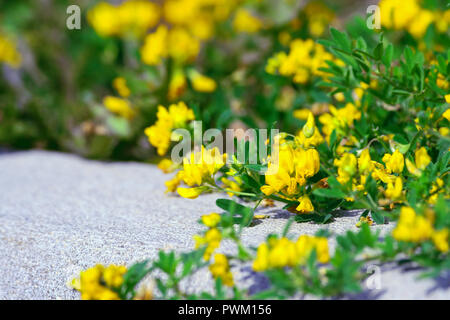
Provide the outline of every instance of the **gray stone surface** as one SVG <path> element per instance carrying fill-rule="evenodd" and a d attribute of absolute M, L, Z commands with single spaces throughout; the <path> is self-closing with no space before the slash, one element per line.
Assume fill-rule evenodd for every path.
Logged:
<path fill-rule="evenodd" d="M 203 215 L 216 210 L 215 200 L 222 195 L 204 195 L 193 201 L 164 194 L 164 181 L 168 178 L 153 166 L 139 163 L 110 163 L 85 160 L 73 155 L 39 151 L 0 154 L 0 299 L 68 299 L 79 298 L 78 294 L 66 286 L 67 281 L 77 275 L 79 271 L 99 263 L 108 264 L 112 263 L 129 265 L 142 259 L 154 257 L 159 249 L 186 251 L 194 246 L 192 236 L 203 228 L 195 222 Z M 382 266 L 381 289 L 368 289 L 355 298 L 403 299 L 450 299 L 450 276 L 437 279 L 417 280 L 418 270 L 406 270 L 393 266 Z M 278 208 L 266 208 L 259 211 L 270 216 L 244 231 L 244 244 L 257 246 L 270 233 L 282 231 L 289 214 Z M 348 213 L 325 226 L 310 224 L 293 224 L 290 234 L 297 236 L 303 233 L 312 234 L 323 226 L 338 234 L 357 227 L 358 213 Z M 191 280 L 182 285 L 189 290 L 209 289 L 212 283 L 209 274 L 200 272 Z M 235 267 L 234 271 L 238 282 L 258 287 L 261 280 L 247 268 Z M 234 249 L 230 243 L 224 243 L 221 250 L 228 251 Z M 391 226 L 374 226 L 386 232 Z"/>

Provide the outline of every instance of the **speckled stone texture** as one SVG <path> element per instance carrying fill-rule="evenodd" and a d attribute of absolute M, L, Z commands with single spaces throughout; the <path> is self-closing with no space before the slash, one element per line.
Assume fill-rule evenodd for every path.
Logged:
<path fill-rule="evenodd" d="M 77 299 L 80 295 L 67 287 L 66 283 L 84 269 L 99 263 L 108 264 L 112 263 L 129 265 L 142 259 L 155 257 L 159 249 L 189 251 L 195 245 L 192 236 L 203 228 L 197 222 L 201 215 L 216 211 L 215 200 L 225 195 L 210 194 L 202 196 L 194 201 L 164 194 L 164 181 L 168 178 L 154 166 L 137 163 L 111 163 L 85 160 L 73 155 L 40 151 L 0 153 L 0 299 Z M 438 279 L 416 280 L 421 271 L 411 267 L 399 267 L 393 264 L 381 266 L 380 289 L 366 289 L 362 294 L 343 298 L 376 299 L 450 299 L 450 273 Z M 265 208 L 257 210 L 270 216 L 244 231 L 243 242 L 254 247 L 270 233 L 281 232 L 290 214 L 278 208 Z M 330 224 L 323 226 L 309 223 L 293 224 L 290 234 L 295 237 L 303 233 L 312 234 L 321 227 L 337 233 L 354 230 L 359 214 L 350 212 L 343 215 Z M 251 271 L 250 266 L 235 266 L 233 270 L 237 282 L 256 290 L 266 285 L 265 279 Z M 198 273 L 183 285 L 188 291 L 210 290 L 212 283 L 207 270 Z M 220 249 L 226 252 L 234 249 L 232 244 L 225 242 Z M 391 229 L 391 224 L 373 227 L 381 228 L 383 233 Z"/>

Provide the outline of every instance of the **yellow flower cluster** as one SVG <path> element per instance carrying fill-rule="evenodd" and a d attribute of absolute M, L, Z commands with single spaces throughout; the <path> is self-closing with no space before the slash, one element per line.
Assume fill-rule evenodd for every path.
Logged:
<path fill-rule="evenodd" d="M 318 69 L 327 66 L 326 61 L 327 60 L 338 62 L 333 55 L 326 51 L 322 45 L 316 43 L 311 39 L 301 40 L 303 39 L 295 39 L 290 44 L 290 50 L 288 54 L 284 52 L 276 53 L 273 57 L 269 58 L 266 68 L 266 72 L 270 74 L 279 74 L 288 77 L 293 77 L 293 81 L 297 83 L 304 84 L 308 82 L 313 76 L 322 77 L 326 78 L 326 73 Z"/>
<path fill-rule="evenodd" d="M 90 10 L 87 17 L 89 22 L 100 36 L 123 36 L 132 35 L 138 37 L 143 36 L 147 31 L 149 29 L 153 27 L 159 22 L 161 9 L 157 4 L 144 0 L 130 0 L 122 2 L 119 6 L 115 6 L 107 2 L 101 2 Z"/>
<path fill-rule="evenodd" d="M 277 161 L 271 160 L 268 163 L 268 169 L 265 175 L 266 184 L 260 188 L 265 195 L 269 196 L 275 193 L 280 194 L 284 197 L 292 199 L 298 198 L 300 205 L 296 208 L 299 212 L 304 213 L 313 211 L 314 209 L 307 195 L 301 195 L 302 191 L 301 187 L 306 184 L 306 179 L 313 176 L 319 171 L 320 165 L 320 161 L 319 154 L 316 149 L 305 149 L 302 147 L 289 144 L 280 145 Z"/>
<path fill-rule="evenodd" d="M 122 117 L 130 120 L 131 119 L 135 116 L 135 112 L 130 105 L 129 101 L 128 100 L 112 96 L 106 96 L 103 100 L 103 105 L 110 111 Z"/>
<path fill-rule="evenodd" d="M 238 32 L 249 33 L 253 33 L 257 32 L 263 27 L 263 23 L 262 22 L 259 18 L 255 17 L 248 11 L 244 9 L 239 9 L 236 13 L 233 22 L 233 28 Z"/>
<path fill-rule="evenodd" d="M 171 57 L 176 63 L 180 65 L 191 62 L 196 58 L 200 50 L 201 42 L 211 38 L 214 33 L 215 24 L 228 18 L 236 6 L 239 1 L 233 0 L 169 0 L 164 2 L 162 13 L 164 20 L 169 23 L 169 27 L 165 24 L 160 24 L 156 31 L 146 36 L 144 44 L 141 49 L 141 54 L 143 62 L 149 65 L 157 65 L 161 63 L 164 58 Z"/>
<path fill-rule="evenodd" d="M 211 38 L 214 33 L 215 24 L 225 20 L 230 16 L 238 4 L 240 0 L 167 0 L 164 4 L 163 12 L 165 20 L 172 25 L 182 27 L 184 28 L 195 37 L 201 40 L 205 40 Z"/>
<path fill-rule="evenodd" d="M 172 130 L 178 128 L 182 128 L 186 126 L 188 122 L 194 120 L 195 118 L 193 111 L 189 108 L 188 108 L 184 102 L 180 102 L 177 104 L 171 104 L 167 110 L 164 106 L 158 106 L 157 116 L 157 120 L 155 124 L 145 129 L 145 133 L 148 137 L 150 144 L 157 148 L 158 155 L 162 156 L 166 154 L 170 145 L 171 140 Z"/>
<path fill-rule="evenodd" d="M 118 300 L 120 298 L 117 292 L 118 288 L 123 284 L 123 275 L 127 272 L 127 268 L 124 266 L 111 265 L 107 267 L 100 264 L 81 272 L 79 279 L 73 279 L 72 284 L 73 288 L 79 291 L 83 300 Z"/>
<path fill-rule="evenodd" d="M 141 49 L 141 56 L 143 62 L 149 65 L 157 65 L 161 63 L 163 58 L 172 57 L 177 64 L 183 64 L 191 62 L 196 58 L 200 50 L 200 41 L 189 33 L 185 28 L 176 27 L 171 29 L 164 25 L 160 25 L 155 32 L 148 35 L 145 39 L 144 44 Z"/>
<path fill-rule="evenodd" d="M 424 216 L 416 214 L 413 208 L 409 207 L 402 207 L 401 210 L 399 219 L 396 227 L 393 231 L 393 237 L 397 240 L 407 242 L 420 243 L 428 240 L 432 240 L 436 248 L 440 251 L 445 253 L 449 251 L 449 230 L 446 228 L 439 230 L 435 230 L 433 226 L 434 214 L 433 212 Z"/>
<path fill-rule="evenodd" d="M 337 137 L 345 136 L 349 128 L 352 128 L 355 120 L 359 120 L 361 117 L 361 113 L 359 109 L 352 103 L 347 103 L 344 107 L 339 109 L 332 105 L 329 106 L 329 113 L 322 114 L 319 118 L 319 122 L 323 125 L 322 130 L 324 134 L 328 142 L 333 130 L 336 130 Z"/>
<path fill-rule="evenodd" d="M 209 269 L 214 278 L 215 279 L 219 278 L 221 279 L 223 284 L 230 287 L 234 285 L 233 276 L 230 270 L 230 268 L 227 257 L 223 254 L 215 254 L 214 257 L 214 263 L 209 266 Z"/>
<path fill-rule="evenodd" d="M 328 240 L 324 237 L 318 237 L 306 235 L 302 235 L 294 242 L 284 237 L 279 239 L 275 238 L 270 238 L 267 243 L 263 243 L 258 247 L 256 257 L 253 263 L 253 270 L 259 272 L 274 268 L 292 267 L 304 264 L 309 257 L 311 253 L 315 250 L 319 262 L 324 264 L 329 262 L 330 256 L 329 257 Z"/>
<path fill-rule="evenodd" d="M 202 146 L 201 151 L 191 153 L 190 156 L 183 159 L 183 169 L 178 174 L 178 178 L 191 188 L 178 188 L 177 191 L 182 197 L 193 199 L 209 188 L 206 186 L 201 185 L 209 182 L 214 184 L 213 176 L 226 164 L 227 154 L 221 154 L 218 148 L 207 149 Z"/>
<path fill-rule="evenodd" d="M 222 235 L 220 231 L 216 228 L 220 221 L 220 215 L 216 213 L 212 213 L 208 215 L 202 216 L 202 222 L 210 228 L 205 232 L 204 236 L 196 235 L 194 237 L 195 243 L 195 248 L 197 249 L 205 245 L 205 251 L 203 257 L 205 261 L 209 261 L 213 252 L 219 247 L 222 239 Z"/>
<path fill-rule="evenodd" d="M 332 11 L 320 1 L 311 1 L 304 7 L 303 11 L 308 19 L 308 29 L 310 34 L 315 37 L 319 37 L 323 35 L 332 21 L 334 20 L 335 16 L 333 11 Z"/>
<path fill-rule="evenodd" d="M 421 1 L 417 0 L 381 0 L 379 4 L 381 16 L 381 24 L 386 28 L 398 30 L 406 30 L 417 39 L 423 37 L 429 25 L 435 23 L 438 31 L 442 33 L 447 32 L 450 22 L 450 10 L 443 11 L 432 11 L 425 9 L 420 6 Z"/>
<path fill-rule="evenodd" d="M 17 68 L 20 66 L 21 62 L 21 56 L 19 52 L 17 51 L 15 43 L 6 37 L 0 34 L 0 63 L 4 62 L 12 67 Z"/>
<path fill-rule="evenodd" d="M 345 184 L 351 181 L 353 191 L 363 191 L 368 176 L 371 175 L 375 180 L 379 180 L 387 184 L 387 188 L 385 194 L 388 199 L 395 200 L 401 200 L 403 193 L 403 183 L 401 177 L 392 175 L 391 173 L 402 173 L 404 162 L 404 156 L 397 150 L 392 154 L 385 154 L 382 160 L 386 163 L 386 167 L 381 163 L 372 160 L 370 156 L 369 149 L 365 147 L 358 159 L 354 154 L 345 152 L 340 158 L 334 160 L 334 165 L 338 167 L 338 174 L 337 179 L 341 184 Z M 349 197 L 347 200 L 352 201 Z"/>

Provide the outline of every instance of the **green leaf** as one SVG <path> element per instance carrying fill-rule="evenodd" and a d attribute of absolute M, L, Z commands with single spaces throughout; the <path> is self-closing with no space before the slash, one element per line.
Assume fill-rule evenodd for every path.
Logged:
<path fill-rule="evenodd" d="M 390 42 L 387 46 L 385 51 L 382 57 L 382 61 L 384 65 L 388 68 L 390 67 L 393 57 L 394 52 L 394 48 L 392 44 Z"/>
<path fill-rule="evenodd" d="M 374 221 L 377 225 L 380 225 L 385 223 L 385 219 L 383 215 L 378 211 L 372 211 L 371 214 L 371 216 Z"/>
<path fill-rule="evenodd" d="M 245 227 L 250 225 L 253 219 L 253 214 L 254 212 L 252 208 L 244 206 L 232 200 L 228 199 L 220 199 L 216 200 L 216 205 L 220 208 L 228 212 L 233 215 L 237 215 L 241 216 L 242 220 L 240 221 L 240 225 Z"/>
<path fill-rule="evenodd" d="M 346 34 L 341 32 L 334 28 L 330 28 L 330 30 L 333 40 L 339 45 L 340 49 L 345 50 L 343 51 L 350 52 L 351 50 L 351 43 L 347 35 Z"/>
<path fill-rule="evenodd" d="M 315 189 L 313 192 L 314 195 L 323 197 L 328 198 L 332 198 L 341 199 L 346 197 L 346 194 L 340 190 L 338 189 Z"/>

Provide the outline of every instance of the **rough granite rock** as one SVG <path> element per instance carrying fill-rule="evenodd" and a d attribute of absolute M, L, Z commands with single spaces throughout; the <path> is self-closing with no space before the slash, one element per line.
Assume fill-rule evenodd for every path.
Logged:
<path fill-rule="evenodd" d="M 189 251 L 195 245 L 192 236 L 203 228 L 196 222 L 201 215 L 216 211 L 215 200 L 223 195 L 211 194 L 202 196 L 194 201 L 164 194 L 166 176 L 153 166 L 139 163 L 111 163 L 85 160 L 73 155 L 39 151 L 1 153 L 0 161 L 0 299 L 77 299 L 80 295 L 67 287 L 66 283 L 77 275 L 79 271 L 99 263 L 131 264 L 142 259 L 155 257 L 159 249 Z M 421 270 L 401 268 L 393 264 L 382 266 L 381 289 L 367 289 L 361 294 L 344 298 L 375 299 L 450 299 L 450 273 L 438 279 L 416 280 Z M 243 238 L 245 244 L 255 246 L 271 233 L 281 232 L 290 214 L 278 208 L 263 208 L 257 212 L 268 214 L 270 218 L 261 220 L 252 227 L 246 229 Z M 342 233 L 349 229 L 355 230 L 359 214 L 350 212 L 343 215 L 330 224 L 324 226 L 309 223 L 293 224 L 290 234 L 297 236 L 303 233 L 312 234 L 320 228 L 328 228 L 335 233 Z M 237 266 L 233 268 L 237 281 L 251 287 L 254 291 L 265 285 L 264 279 L 252 272 L 248 266 Z M 210 290 L 212 283 L 207 271 L 197 273 L 192 280 L 182 285 L 189 290 Z M 223 243 L 221 250 L 226 252 L 234 249 L 231 243 Z M 383 232 L 390 230 L 391 224 L 373 227 L 381 228 Z"/>

